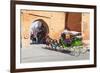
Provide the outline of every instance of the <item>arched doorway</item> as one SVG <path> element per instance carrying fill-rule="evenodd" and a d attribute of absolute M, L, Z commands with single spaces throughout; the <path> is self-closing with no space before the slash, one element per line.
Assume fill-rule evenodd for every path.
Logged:
<path fill-rule="evenodd" d="M 49 31 L 49 28 L 46 22 L 42 19 L 38 19 L 34 21 L 33 21 L 30 29 L 31 31 L 30 32 L 30 36 L 31 44 L 45 44 L 46 42 L 45 43 L 46 39 L 45 37 L 48 35 Z"/>

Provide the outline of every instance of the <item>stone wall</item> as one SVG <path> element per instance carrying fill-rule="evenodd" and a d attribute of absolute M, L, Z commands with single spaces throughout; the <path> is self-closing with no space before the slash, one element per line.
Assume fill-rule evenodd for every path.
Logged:
<path fill-rule="evenodd" d="M 26 10 L 21 10 L 21 28 L 22 42 L 21 40 L 22 44 L 22 47 L 28 47 L 30 44 L 30 26 L 33 24 L 31 23 L 38 19 L 42 19 L 48 24 L 49 30 L 49 36 L 54 39 L 59 39 L 61 33 L 64 29 L 65 25 L 64 26 L 65 22 L 65 13 L 63 12 L 53 12 L 39 11 L 34 11 L 30 10 L 32 11 Z"/>
<path fill-rule="evenodd" d="M 53 39 L 59 39 L 61 33 L 61 31 L 62 33 L 65 28 L 65 15 L 68 13 L 61 12 L 57 12 L 43 11 L 39 11 L 25 10 L 21 10 L 21 37 L 22 41 L 21 39 L 21 44 L 24 49 L 24 47 L 27 48 L 30 44 L 30 26 L 33 24 L 31 23 L 38 19 L 43 19 L 47 24 L 49 28 L 49 36 Z M 88 41 L 90 37 L 89 35 L 90 31 L 89 32 L 90 28 L 89 29 L 90 22 L 90 18 L 88 17 L 90 17 L 89 13 L 82 13 L 81 16 L 81 22 L 77 22 L 80 23 L 81 23 L 81 28 L 82 26 L 81 31 L 82 29 L 81 33 L 82 31 L 83 41 L 87 40 L 85 41 Z M 70 22 L 68 23 L 72 23 L 71 19 Z M 74 18 L 72 19 L 73 21 L 74 19 Z M 76 22 L 75 20 L 74 22 Z"/>
<path fill-rule="evenodd" d="M 90 14 L 88 13 L 82 13 L 82 30 L 83 42 L 87 43 L 88 44 L 89 44 L 90 36 Z"/>

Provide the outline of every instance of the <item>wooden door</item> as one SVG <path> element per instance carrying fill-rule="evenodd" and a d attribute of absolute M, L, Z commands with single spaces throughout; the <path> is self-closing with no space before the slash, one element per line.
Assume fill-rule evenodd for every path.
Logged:
<path fill-rule="evenodd" d="M 68 30 L 81 32 L 81 18 L 82 20 L 81 16 L 82 18 L 81 13 L 69 12 L 70 13 L 66 13 L 65 16 L 65 29 L 69 29 Z"/>

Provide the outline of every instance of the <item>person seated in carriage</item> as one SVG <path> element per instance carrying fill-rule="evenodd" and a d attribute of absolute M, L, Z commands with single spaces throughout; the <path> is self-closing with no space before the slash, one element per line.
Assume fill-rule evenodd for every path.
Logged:
<path fill-rule="evenodd" d="M 70 31 L 65 32 L 61 33 L 61 38 L 60 36 L 59 42 L 63 48 L 64 48 L 72 46 L 77 46 L 82 45 L 82 37 L 80 32 Z"/>

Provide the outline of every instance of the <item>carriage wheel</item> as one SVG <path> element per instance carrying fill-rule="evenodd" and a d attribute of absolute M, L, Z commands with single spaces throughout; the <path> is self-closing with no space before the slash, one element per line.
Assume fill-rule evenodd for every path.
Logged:
<path fill-rule="evenodd" d="M 76 45 L 75 47 L 71 47 L 70 51 L 71 49 L 71 53 L 70 54 L 74 56 L 79 56 L 80 54 L 80 47 L 79 49 Z"/>
<path fill-rule="evenodd" d="M 88 50 L 87 48 L 86 48 L 81 48 L 81 53 L 84 54 L 89 51 Z"/>

